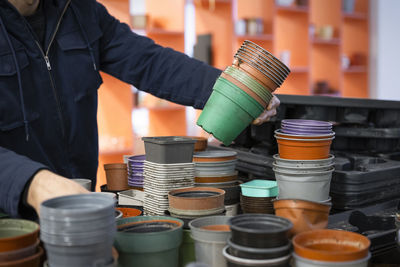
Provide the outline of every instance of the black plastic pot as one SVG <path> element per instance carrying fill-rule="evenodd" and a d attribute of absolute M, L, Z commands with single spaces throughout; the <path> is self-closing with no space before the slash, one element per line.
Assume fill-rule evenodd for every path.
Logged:
<path fill-rule="evenodd" d="M 238 245 L 255 248 L 272 248 L 284 246 L 288 244 L 288 232 L 294 225 L 287 219 L 278 216 L 266 214 L 243 214 L 233 217 L 230 221 L 232 236 L 232 242 Z"/>
<path fill-rule="evenodd" d="M 227 243 L 228 243 L 229 248 L 228 249 L 229 254 L 236 257 L 250 259 L 270 259 L 282 257 L 287 255 L 291 253 L 291 248 L 292 250 L 291 242 L 286 245 L 281 247 L 271 248 L 254 248 L 242 246 L 238 245 L 234 243 L 229 239 Z"/>

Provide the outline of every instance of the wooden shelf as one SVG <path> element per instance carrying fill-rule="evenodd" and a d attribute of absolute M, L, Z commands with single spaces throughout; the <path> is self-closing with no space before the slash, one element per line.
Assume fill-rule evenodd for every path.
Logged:
<path fill-rule="evenodd" d="M 247 35 L 236 35 L 236 38 L 241 39 L 255 40 L 262 41 L 272 41 L 273 39 L 273 35 L 271 34 L 267 34 L 251 35 L 245 34 Z"/>
<path fill-rule="evenodd" d="M 312 43 L 314 44 L 331 45 L 340 45 L 341 41 L 339 38 L 333 38 L 329 40 L 322 39 L 322 38 L 315 37 L 312 39 Z"/>
<path fill-rule="evenodd" d="M 282 6 L 276 5 L 276 9 L 279 13 L 279 11 L 284 12 L 299 13 L 303 13 L 305 14 L 309 12 L 309 7 L 307 6 Z"/>
<path fill-rule="evenodd" d="M 368 14 L 360 12 L 349 13 L 343 12 L 342 15 L 345 19 L 349 19 L 362 20 L 366 20 L 368 18 Z"/>
<path fill-rule="evenodd" d="M 350 66 L 349 68 L 345 69 L 343 69 L 343 72 L 346 73 L 366 73 L 367 71 L 367 67 L 365 66 Z"/>

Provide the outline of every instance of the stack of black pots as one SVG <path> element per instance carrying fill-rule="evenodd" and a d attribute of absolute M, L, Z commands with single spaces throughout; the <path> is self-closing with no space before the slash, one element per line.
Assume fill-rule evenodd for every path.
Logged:
<path fill-rule="evenodd" d="M 231 237 L 223 251 L 224 257 L 226 258 L 228 267 L 257 266 L 290 267 L 289 263 L 291 256 L 291 243 L 288 237 L 288 234 L 293 225 L 290 221 L 284 218 L 273 215 L 265 214 L 241 214 L 230 219 Z"/>

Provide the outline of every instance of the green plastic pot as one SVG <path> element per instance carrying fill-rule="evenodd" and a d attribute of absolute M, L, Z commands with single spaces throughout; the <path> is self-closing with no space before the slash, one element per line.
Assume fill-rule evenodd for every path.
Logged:
<path fill-rule="evenodd" d="M 178 266 L 179 258 L 179 248 L 182 242 L 182 233 L 183 221 L 175 218 L 164 216 L 140 216 L 136 217 L 132 217 L 119 219 L 117 222 L 117 226 L 134 223 L 138 223 L 147 221 L 166 220 L 171 222 L 175 222 L 178 226 L 168 230 L 156 232 L 123 232 L 117 231 L 114 244 L 119 253 L 118 266 L 121 267 L 135 266 L 148 267 L 157 266 L 174 267 Z"/>
<path fill-rule="evenodd" d="M 195 254 L 194 241 L 192 237 L 191 236 L 191 231 L 187 229 L 183 229 L 183 240 L 181 245 L 179 249 L 179 266 L 184 267 L 189 263 L 195 261 Z"/>
<path fill-rule="evenodd" d="M 268 89 L 264 87 L 258 82 L 252 78 L 244 72 L 237 68 L 230 66 L 229 65 L 224 72 L 229 75 L 236 79 L 245 85 L 255 93 L 267 103 L 269 103 L 273 96 Z"/>

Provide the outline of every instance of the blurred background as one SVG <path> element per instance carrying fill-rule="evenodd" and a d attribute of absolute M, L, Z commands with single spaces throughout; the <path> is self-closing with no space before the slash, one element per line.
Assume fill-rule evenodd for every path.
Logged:
<path fill-rule="evenodd" d="M 187 0 L 99 0 L 114 17 L 130 25 L 132 31 L 152 38 L 155 42 L 182 52 L 222 69 L 231 64 L 234 54 L 244 40 L 250 40 L 265 48 L 291 68 L 291 73 L 283 86 L 275 92 L 279 94 L 314 95 L 324 95 L 342 97 L 400 100 L 400 93 L 396 80 L 399 70 L 397 65 L 400 60 L 400 35 L 396 29 L 400 22 L 400 1 L 395 0 Z M 99 110 L 98 114 L 100 155 L 99 184 L 103 184 L 104 180 L 103 164 L 111 162 L 122 162 L 122 155 L 144 154 L 143 142 L 140 137 L 170 135 L 209 136 L 195 125 L 200 111 L 161 100 L 138 90 L 103 73 L 102 77 L 104 82 L 99 91 Z"/>

